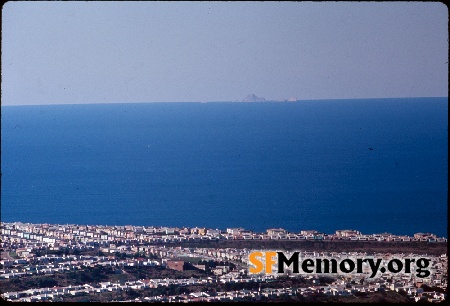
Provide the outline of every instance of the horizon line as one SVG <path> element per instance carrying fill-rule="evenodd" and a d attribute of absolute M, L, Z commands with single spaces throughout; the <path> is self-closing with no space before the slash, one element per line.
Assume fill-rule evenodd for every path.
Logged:
<path fill-rule="evenodd" d="M 249 102 L 240 100 L 222 100 L 200 101 L 164 101 L 166 102 L 158 101 L 152 101 L 130 102 L 92 102 L 70 103 L 47 103 L 25 104 L 1 104 L 1 107 L 8 106 L 40 106 L 63 105 L 81 105 L 104 104 L 139 104 L 162 103 L 244 103 L 248 104 L 267 103 L 292 103 L 306 101 L 324 101 L 347 100 L 372 100 L 395 99 L 405 99 L 444 98 L 448 99 L 448 96 L 416 96 L 412 97 L 391 97 L 375 98 L 371 97 L 361 98 L 332 98 L 310 99 L 298 99 L 294 101 L 289 101 L 288 99 L 282 100 L 270 100 Z"/>

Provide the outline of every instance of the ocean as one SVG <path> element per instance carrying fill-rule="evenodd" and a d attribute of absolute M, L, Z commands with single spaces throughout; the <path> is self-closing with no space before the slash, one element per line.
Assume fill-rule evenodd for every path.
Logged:
<path fill-rule="evenodd" d="M 448 164 L 448 98 L 406 98 L 402 99 L 370 99 L 245 103 L 228 102 L 192 103 L 159 103 L 1 106 L 1 221 L 6 222 L 20 221 L 33 223 L 177 226 L 217 228 L 241 227 L 258 232 L 280 227 L 290 231 L 313 230 L 329 233 L 342 229 L 356 229 L 365 234 L 385 232 L 410 235 L 427 231 L 447 238 Z"/>

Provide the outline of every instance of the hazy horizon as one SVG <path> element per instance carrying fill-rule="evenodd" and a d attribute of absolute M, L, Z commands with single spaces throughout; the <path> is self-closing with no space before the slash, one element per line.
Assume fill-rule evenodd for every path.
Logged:
<path fill-rule="evenodd" d="M 434 97 L 448 97 L 448 9 L 443 3 L 435 2 L 249 2 L 19 2 L 5 2 L 2 11 L 2 105 L 26 105 L 171 102 L 234 102 L 252 94 L 270 100 L 305 100 Z"/>
<path fill-rule="evenodd" d="M 448 96 L 435 96 L 433 97 L 399 97 L 391 98 L 393 97 L 377 98 L 369 98 L 335 99 L 305 99 L 293 101 L 281 100 L 269 100 L 261 102 L 228 101 L 224 100 L 225 101 L 166 101 L 162 102 L 160 101 L 124 102 L 119 101 L 117 102 L 97 102 L 75 103 L 52 103 L 44 104 L 46 103 L 36 104 L 14 104 L 6 105 L 2 104 L 1 106 L 11 107 L 18 106 L 40 106 L 63 105 L 85 105 L 100 104 L 104 105 L 113 104 L 142 104 L 165 103 L 244 103 L 248 104 L 263 103 L 288 103 L 318 101 L 336 101 L 343 100 L 341 101 L 362 100 L 374 100 L 378 101 L 381 99 L 388 99 L 386 100 L 395 99 L 419 99 L 448 98 Z"/>

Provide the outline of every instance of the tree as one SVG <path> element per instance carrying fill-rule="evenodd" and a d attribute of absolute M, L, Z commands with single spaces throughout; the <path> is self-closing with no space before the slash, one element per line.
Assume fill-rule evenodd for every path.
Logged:
<path fill-rule="evenodd" d="M 135 290 L 131 288 L 130 287 L 127 291 L 127 294 L 129 298 L 134 299 L 140 296 L 139 292 L 138 292 Z"/>

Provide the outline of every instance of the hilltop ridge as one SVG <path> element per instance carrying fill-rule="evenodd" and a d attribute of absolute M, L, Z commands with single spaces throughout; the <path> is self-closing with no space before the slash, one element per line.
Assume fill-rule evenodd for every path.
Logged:
<path fill-rule="evenodd" d="M 259 97 L 254 94 L 248 94 L 245 98 L 241 100 L 236 100 L 239 102 L 293 102 L 297 101 L 297 98 L 293 96 L 288 99 L 276 100 L 271 99 L 267 100 L 263 97 Z"/>

